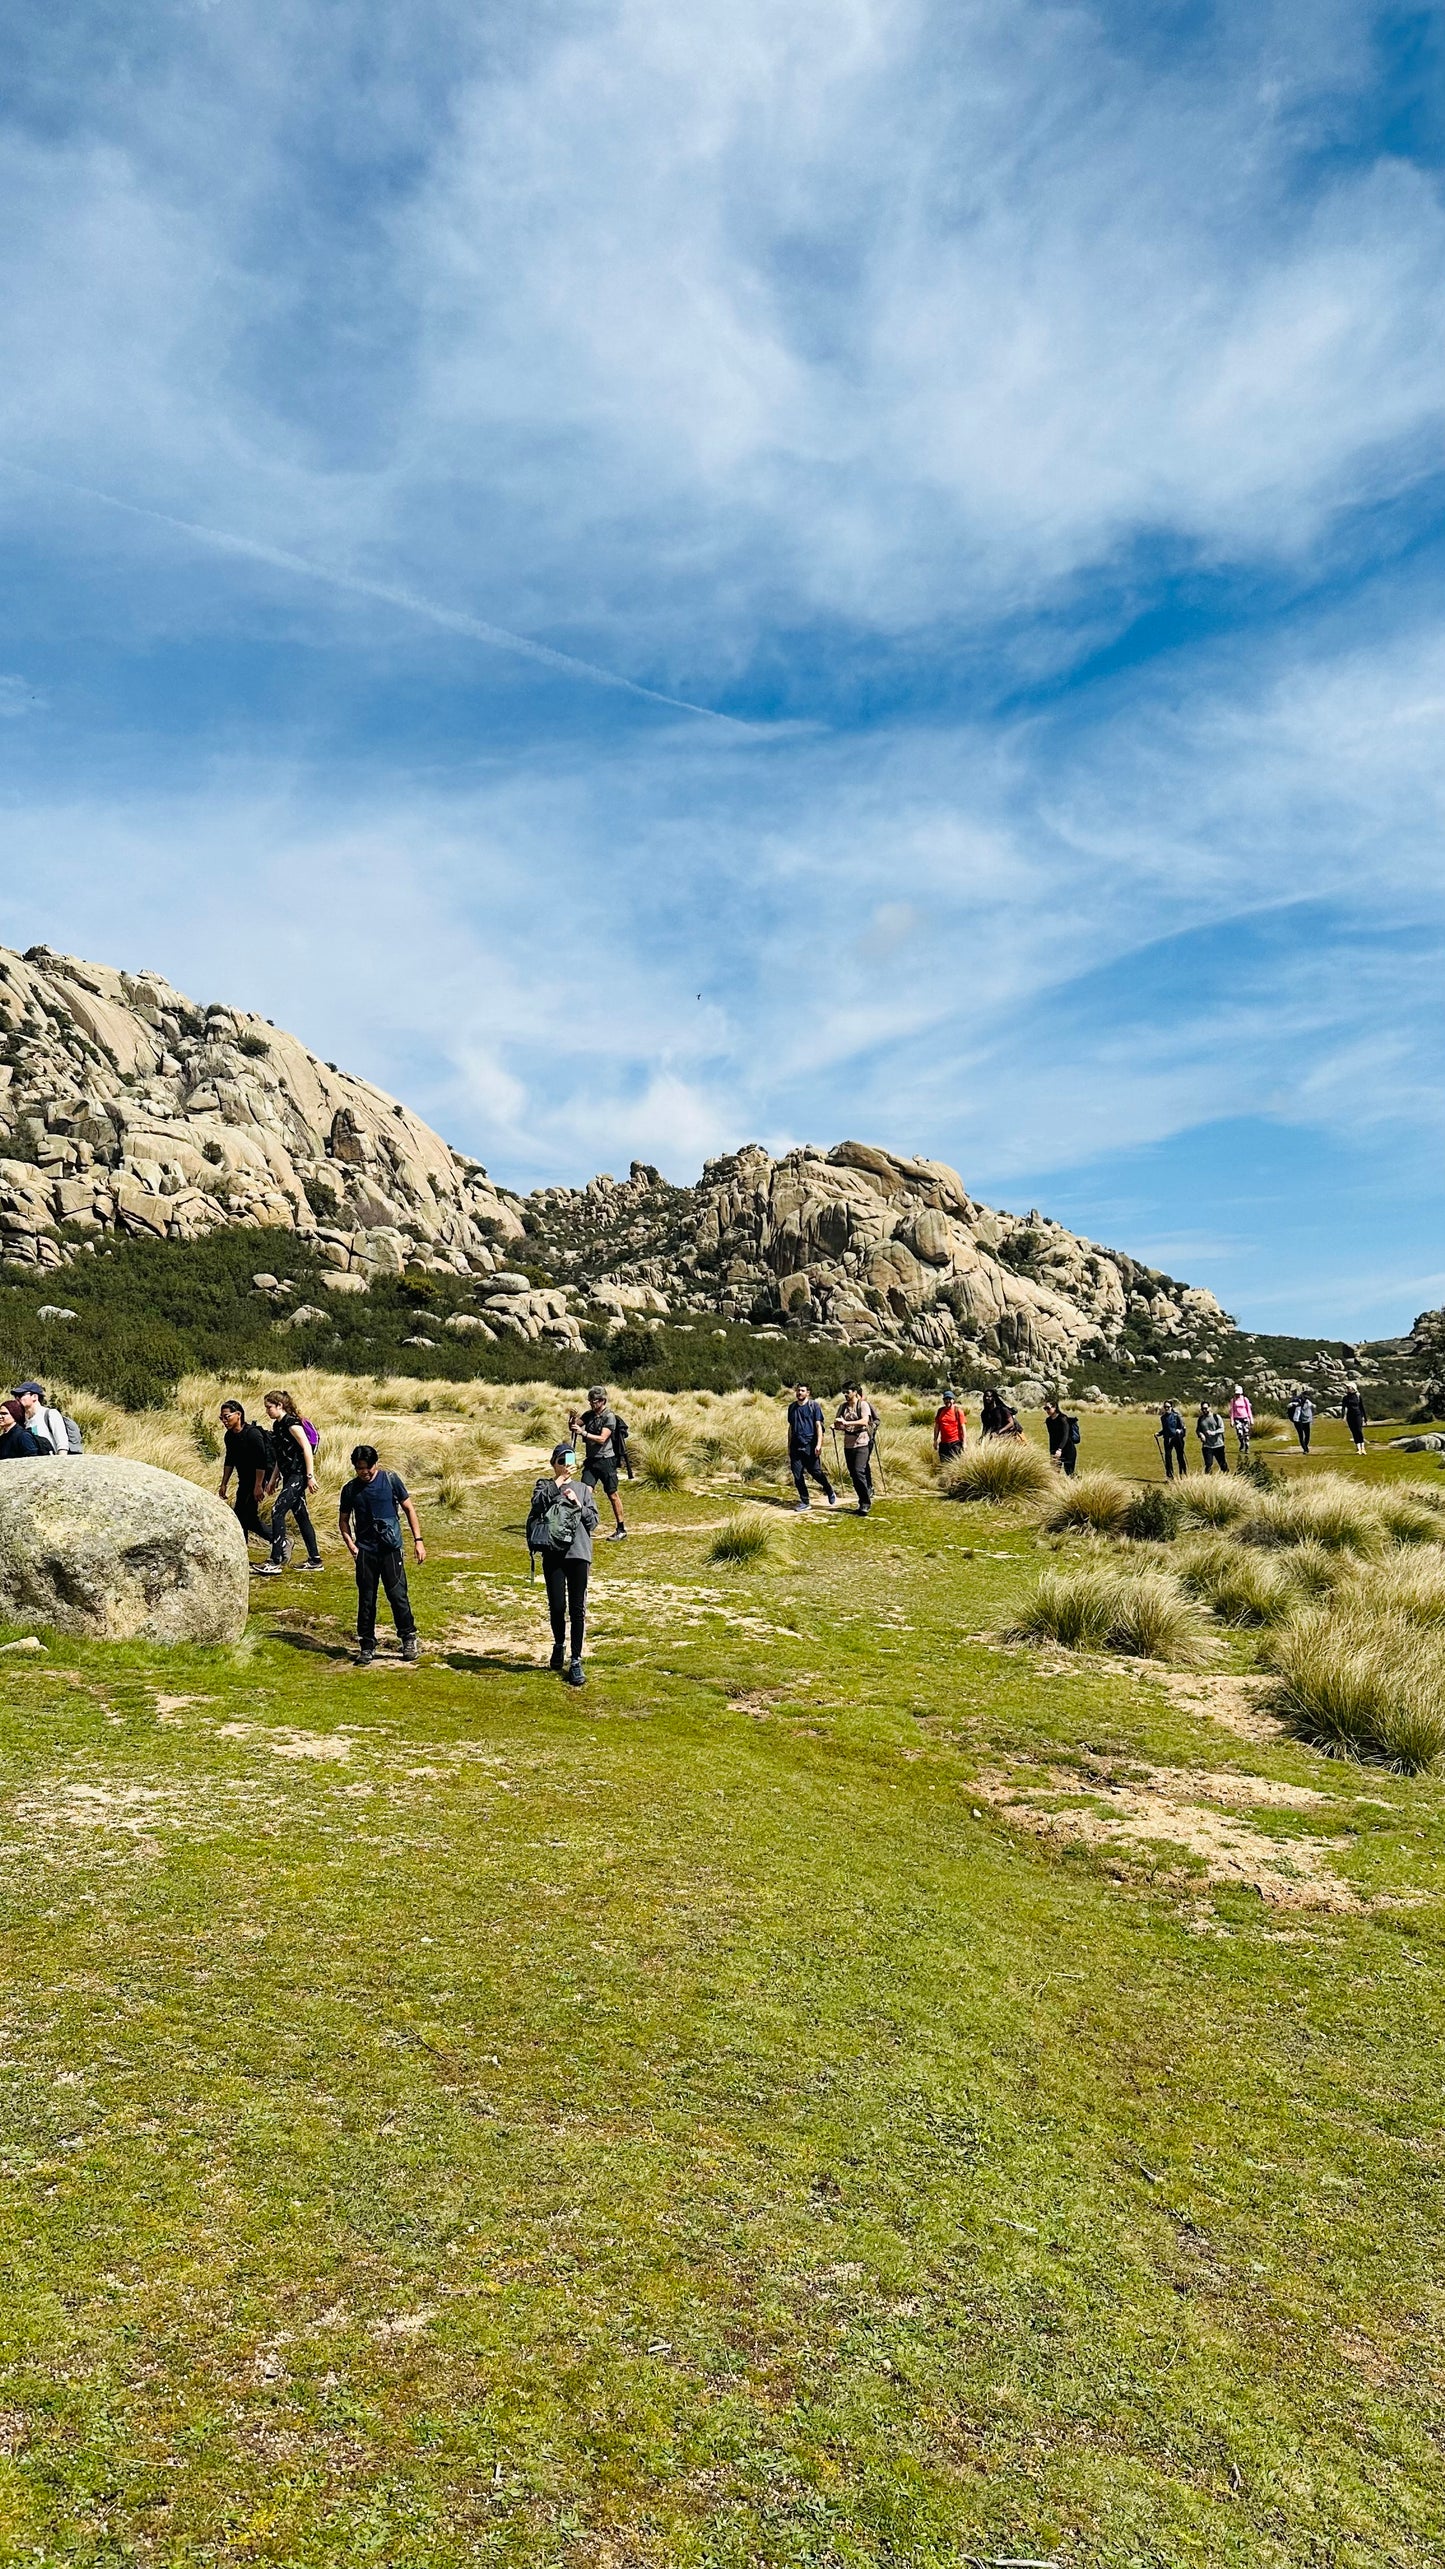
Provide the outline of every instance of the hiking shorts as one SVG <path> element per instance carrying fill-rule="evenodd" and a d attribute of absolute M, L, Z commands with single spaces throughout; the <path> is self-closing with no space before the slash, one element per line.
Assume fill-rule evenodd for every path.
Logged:
<path fill-rule="evenodd" d="M 583 1487 L 600 1487 L 610 1499 L 616 1496 L 619 1485 L 619 1472 L 615 1462 L 589 1460 L 584 1466 L 580 1477 Z"/>
<path fill-rule="evenodd" d="M 961 1440 L 940 1440 L 937 1450 L 937 1458 L 940 1466 L 950 1463 L 958 1458 L 964 1450 Z"/>

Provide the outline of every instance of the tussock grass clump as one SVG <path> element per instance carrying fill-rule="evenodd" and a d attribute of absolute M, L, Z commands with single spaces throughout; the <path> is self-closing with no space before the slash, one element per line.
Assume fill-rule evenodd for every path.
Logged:
<path fill-rule="evenodd" d="M 631 1448 L 637 1477 L 648 1487 L 661 1492 L 672 1492 L 684 1487 L 687 1441 L 681 1428 L 665 1416 L 652 1416 L 645 1421 Z"/>
<path fill-rule="evenodd" d="M 1381 1523 L 1390 1541 L 1401 1547 L 1445 1544 L 1445 1521 L 1432 1507 L 1419 1505 L 1413 1493 L 1380 1493 L 1376 1502 Z"/>
<path fill-rule="evenodd" d="M 1133 1493 L 1124 1509 L 1119 1530 L 1133 1542 L 1167 1542 L 1177 1538 L 1185 1513 L 1184 1493 L 1171 1484 L 1148 1483 Z"/>
<path fill-rule="evenodd" d="M 534 1399 L 518 1419 L 518 1432 L 521 1440 L 528 1443 L 545 1442 L 550 1446 L 559 1440 L 562 1430 L 559 1402 L 555 1407 Z"/>
<path fill-rule="evenodd" d="M 706 1555 L 708 1561 L 736 1565 L 745 1565 L 766 1555 L 772 1546 L 768 1528 L 751 1518 L 737 1513 L 718 1531 Z"/>
<path fill-rule="evenodd" d="M 1300 1601 L 1324 1602 L 1333 1595 L 1348 1571 L 1348 1556 L 1330 1551 L 1317 1541 L 1309 1540 L 1292 1548 L 1285 1557 L 1285 1565 Z"/>
<path fill-rule="evenodd" d="M 745 1484 L 780 1478 L 787 1464 L 787 1434 L 778 1421 L 764 1414 L 743 1414 L 730 1425 L 726 1437 L 726 1452 Z"/>
<path fill-rule="evenodd" d="M 1191 1478 L 1184 1496 L 1187 1521 L 1195 1525 L 1218 1528 L 1238 1524 L 1250 1515 L 1256 1502 L 1250 1489 L 1235 1479 L 1219 1476 Z"/>
<path fill-rule="evenodd" d="M 478 1469 L 486 1470 L 500 1461 L 505 1450 L 505 1439 L 493 1428 L 484 1424 L 472 1428 L 466 1437 L 465 1446 Z"/>
<path fill-rule="evenodd" d="M 1188 1591 L 1202 1600 L 1223 1622 L 1244 1628 L 1276 1624 L 1300 1604 L 1299 1592 L 1282 1557 L 1218 1538 L 1190 1548 L 1179 1568 Z"/>
<path fill-rule="evenodd" d="M 948 1499 L 1001 1505 L 1037 1497 L 1052 1488 L 1052 1474 L 1046 1458 L 1037 1447 L 1019 1440 L 987 1439 L 947 1466 L 939 1478 L 942 1495 Z"/>
<path fill-rule="evenodd" d="M 1278 1680 L 1277 1705 L 1292 1728 L 1314 1744 L 1339 1753 L 1378 1758 L 1406 1772 L 1421 1772 L 1437 1763 L 1445 1747 L 1445 1648 L 1432 1636 L 1426 1644 L 1417 1620 L 1400 1613 L 1356 1617 L 1329 1607 L 1301 1615 L 1280 1628 L 1271 1653 Z"/>
<path fill-rule="evenodd" d="M 1308 1541 L 1317 1542 L 1328 1550 L 1367 1555 L 1383 1547 L 1384 1529 L 1379 1507 L 1349 1482 L 1334 1474 L 1295 1483 L 1262 1496 L 1242 1531 L 1242 1540 L 1263 1546 L 1286 1547 Z"/>
<path fill-rule="evenodd" d="M 435 1494 L 435 1505 L 444 1511 L 454 1513 L 463 1510 L 468 1502 L 469 1492 L 467 1483 L 455 1465 L 448 1463 L 442 1466 Z"/>
<path fill-rule="evenodd" d="M 1045 1571 L 1016 1629 L 1018 1637 L 1037 1641 L 1051 1640 L 1073 1649 L 1104 1649 L 1176 1663 L 1187 1663 L 1199 1657 L 1201 1635 L 1197 1614 L 1186 1591 L 1170 1573 L 1160 1570 L 1126 1571 L 1102 1564 Z"/>
<path fill-rule="evenodd" d="M 1087 1531 L 1108 1535 L 1120 1531 L 1130 1499 L 1129 1485 L 1113 1473 L 1097 1469 L 1060 1482 L 1044 1512 L 1044 1522 L 1052 1532 Z"/>
<path fill-rule="evenodd" d="M 1358 1623 L 1365 1619 L 1397 1615 L 1422 1627 L 1445 1626 L 1445 1560 L 1436 1552 L 1409 1551 L 1376 1564 L 1352 1564 L 1337 1585 L 1339 1614 Z"/>

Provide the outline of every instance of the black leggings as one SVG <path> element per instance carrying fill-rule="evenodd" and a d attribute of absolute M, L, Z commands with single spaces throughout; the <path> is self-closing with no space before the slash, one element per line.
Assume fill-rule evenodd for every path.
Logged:
<path fill-rule="evenodd" d="M 1176 1462 L 1180 1477 L 1187 1477 L 1187 1465 L 1185 1441 L 1183 1432 L 1163 1431 L 1163 1449 L 1166 1478 L 1174 1479 Z"/>
<path fill-rule="evenodd" d="M 271 1559 L 280 1565 L 285 1558 L 287 1516 L 291 1517 L 306 1547 L 308 1559 L 314 1563 L 320 1560 L 319 1549 L 307 1506 L 304 1480 L 285 1483 L 273 1502 L 271 1520 Z"/>
<path fill-rule="evenodd" d="M 575 1662 L 583 1656 L 586 1602 L 590 1565 L 587 1561 L 544 1553 L 541 1557 L 554 1647 L 560 1651 L 566 1646 L 567 1628 L 570 1621 L 570 1656 Z"/>
<path fill-rule="evenodd" d="M 873 1490 L 871 1467 L 871 1445 L 853 1447 L 845 1446 L 845 1458 L 850 1478 L 857 1496 L 861 1513 L 867 1513 L 872 1506 Z"/>
<path fill-rule="evenodd" d="M 1312 1427 L 1312 1420 L 1297 1420 L 1295 1423 L 1297 1439 L 1302 1452 L 1309 1453 Z"/>
<path fill-rule="evenodd" d="M 795 1449 L 790 1452 L 789 1465 L 800 1503 L 808 1504 L 805 1474 L 819 1483 L 830 1503 L 834 1496 L 833 1486 L 821 1461 L 813 1453 Z"/>

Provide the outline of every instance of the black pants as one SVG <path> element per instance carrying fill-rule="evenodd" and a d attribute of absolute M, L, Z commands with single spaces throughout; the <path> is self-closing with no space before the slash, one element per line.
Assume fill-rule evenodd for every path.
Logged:
<path fill-rule="evenodd" d="M 817 1482 L 831 1503 L 834 1496 L 832 1484 L 820 1459 L 812 1453 L 790 1449 L 789 1466 L 799 1500 L 804 1505 L 808 1504 L 805 1475 Z"/>
<path fill-rule="evenodd" d="M 301 1480 L 284 1484 L 273 1502 L 271 1520 L 271 1558 L 277 1565 L 285 1561 L 286 1519 L 290 1517 L 303 1541 L 310 1561 L 317 1562 L 321 1557 L 306 1501 L 305 1482 Z"/>
<path fill-rule="evenodd" d="M 1203 1468 L 1207 1477 L 1215 1467 L 1227 1476 L 1228 1472 L 1227 1453 L 1223 1447 L 1204 1446 L 1202 1450 Z"/>
<path fill-rule="evenodd" d="M 383 1588 L 394 1617 L 399 1638 L 405 1643 L 415 1636 L 416 1628 L 410 1602 L 403 1556 L 399 1549 L 362 1546 L 356 1555 L 356 1577 L 358 1593 L 357 1635 L 363 1650 L 375 1647 L 378 1585 Z"/>
<path fill-rule="evenodd" d="M 271 1529 L 261 1520 L 259 1500 L 254 1493 L 238 1485 L 234 1512 L 246 1538 L 254 1538 L 268 1544 L 271 1542 Z"/>
<path fill-rule="evenodd" d="M 586 1602 L 590 1565 L 587 1561 L 544 1553 L 541 1557 L 554 1647 L 559 1651 L 566 1647 L 570 1622 L 570 1657 L 579 1661 L 583 1654 Z"/>
<path fill-rule="evenodd" d="M 1310 1450 L 1312 1420 L 1299 1420 L 1295 1422 L 1297 1438 L 1301 1451 L 1307 1454 Z"/>
<path fill-rule="evenodd" d="M 1176 1462 L 1179 1477 L 1187 1477 L 1187 1463 L 1184 1431 L 1174 1433 L 1163 1431 L 1163 1449 L 1166 1478 L 1172 1480 L 1175 1476 Z"/>
<path fill-rule="evenodd" d="M 849 1447 L 845 1444 L 845 1458 L 850 1478 L 858 1500 L 860 1513 L 868 1514 L 873 1500 L 873 1488 L 871 1468 L 871 1445 Z"/>
<path fill-rule="evenodd" d="M 1066 1445 L 1058 1450 L 1059 1466 L 1066 1477 L 1073 1477 L 1076 1471 L 1077 1449 L 1074 1445 Z"/>

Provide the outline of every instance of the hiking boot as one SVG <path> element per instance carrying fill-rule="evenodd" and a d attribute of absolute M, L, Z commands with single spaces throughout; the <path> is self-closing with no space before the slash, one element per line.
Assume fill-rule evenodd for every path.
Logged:
<path fill-rule="evenodd" d="M 402 1660 L 408 1664 L 416 1664 L 419 1660 L 420 1654 L 419 1639 L 413 1635 L 402 1644 Z"/>
<path fill-rule="evenodd" d="M 374 1663 L 376 1654 L 374 1647 L 363 1647 L 358 1654 L 357 1665 L 361 1667 L 371 1667 Z"/>
<path fill-rule="evenodd" d="M 564 1645 L 558 1644 L 553 1647 L 549 1663 L 549 1669 L 551 1673 L 562 1673 L 567 1665 L 567 1658 Z"/>
<path fill-rule="evenodd" d="M 827 1495 L 827 1503 L 830 1509 L 836 1509 L 838 1503 L 835 1492 L 830 1491 Z"/>
<path fill-rule="evenodd" d="M 586 1683 L 582 1662 L 579 1658 L 573 1658 L 568 1667 L 566 1681 L 570 1687 L 579 1688 Z"/>

